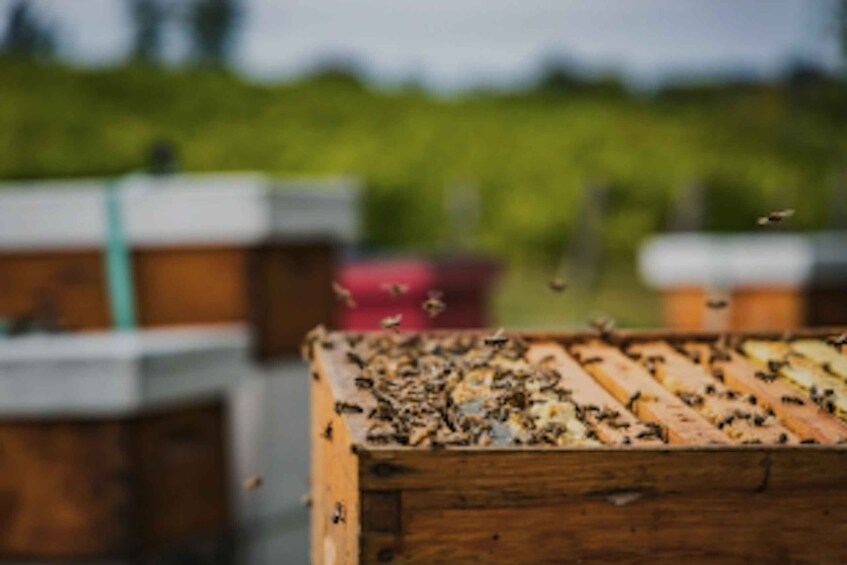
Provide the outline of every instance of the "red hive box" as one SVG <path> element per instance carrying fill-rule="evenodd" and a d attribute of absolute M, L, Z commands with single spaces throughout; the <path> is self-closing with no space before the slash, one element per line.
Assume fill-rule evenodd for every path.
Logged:
<path fill-rule="evenodd" d="M 348 308 L 339 304 L 340 312 L 338 316 L 342 330 L 368 330 L 379 329 L 381 319 L 402 313 L 402 327 L 407 330 L 415 330 L 435 328 L 463 328 L 484 327 L 490 324 L 489 307 L 489 298 L 500 271 L 499 264 L 490 260 L 464 257 L 434 260 L 412 258 L 360 260 L 351 261 L 343 266 L 339 280 L 342 286 L 350 290 L 356 302 L 356 308 Z M 431 290 L 441 291 L 447 307 L 445 311 L 435 318 L 430 318 L 420 306 Z M 394 299 L 382 286 L 388 282 L 408 285 L 408 292 Z"/>

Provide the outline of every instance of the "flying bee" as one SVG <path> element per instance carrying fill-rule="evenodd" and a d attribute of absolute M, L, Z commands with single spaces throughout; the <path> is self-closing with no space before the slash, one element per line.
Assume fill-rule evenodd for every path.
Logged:
<path fill-rule="evenodd" d="M 603 336 L 610 334 L 614 328 L 616 322 L 612 319 L 607 317 L 600 317 L 592 319 L 590 323 L 591 327 L 597 331 Z"/>
<path fill-rule="evenodd" d="M 263 483 L 263 477 L 256 475 L 258 476 L 253 476 L 246 479 L 243 484 L 244 488 L 251 491 L 255 490 L 261 487 Z"/>
<path fill-rule="evenodd" d="M 422 304 L 422 309 L 432 318 L 436 317 L 446 309 L 446 305 L 443 301 L 441 291 L 433 290 L 428 292 L 428 297 Z"/>
<path fill-rule="evenodd" d="M 397 314 L 397 315 L 384 318 L 380 321 L 380 324 L 383 329 L 390 330 L 399 331 L 399 327 L 402 320 L 402 314 Z"/>
<path fill-rule="evenodd" d="M 352 308 L 356 307 L 356 303 L 352 295 L 351 291 L 341 285 L 337 282 L 333 282 L 332 287 L 334 293 L 336 298 L 339 302 L 343 302 L 347 307 Z"/>
<path fill-rule="evenodd" d="M 383 283 L 381 286 L 382 289 L 389 293 L 392 299 L 395 299 L 407 293 L 409 289 L 409 285 L 395 282 L 391 282 L 389 283 Z"/>
<path fill-rule="evenodd" d="M 563 291 L 567 289 L 568 285 L 564 279 L 560 277 L 555 277 L 549 281 L 549 288 L 553 291 L 558 293 Z"/>
<path fill-rule="evenodd" d="M 827 337 L 825 341 L 828 344 L 835 347 L 842 347 L 847 345 L 847 331 L 837 336 Z"/>
<path fill-rule="evenodd" d="M 706 306 L 710 309 L 718 310 L 726 308 L 729 304 L 728 300 L 720 298 L 711 298 L 706 301 Z"/>
<path fill-rule="evenodd" d="M 760 217 L 757 222 L 759 226 L 775 225 L 781 223 L 785 219 L 795 215 L 795 210 L 791 209 L 786 209 L 779 211 L 774 211 L 765 216 Z"/>
<path fill-rule="evenodd" d="M 499 328 L 493 335 L 484 337 L 483 341 L 486 346 L 494 347 L 499 348 L 505 345 L 508 341 L 508 337 L 505 336 L 503 328 Z"/>

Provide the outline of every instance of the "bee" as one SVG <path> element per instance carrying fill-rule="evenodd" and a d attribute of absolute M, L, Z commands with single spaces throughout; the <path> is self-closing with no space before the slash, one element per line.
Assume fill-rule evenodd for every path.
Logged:
<path fill-rule="evenodd" d="M 565 280 L 560 277 L 555 277 L 549 281 L 549 288 L 553 291 L 558 293 L 563 291 L 567 289 L 568 285 Z"/>
<path fill-rule="evenodd" d="M 724 372 L 720 369 L 716 369 L 714 370 L 713 371 L 713 375 L 718 381 L 722 383 L 725 381 L 725 377 Z"/>
<path fill-rule="evenodd" d="M 756 405 L 757 403 L 757 398 L 754 394 L 750 394 L 749 396 L 748 394 L 747 401 L 752 405 Z"/>
<path fill-rule="evenodd" d="M 600 336 L 608 336 L 613 330 L 616 322 L 612 319 L 607 317 L 598 317 L 590 321 L 590 326 L 602 335 Z"/>
<path fill-rule="evenodd" d="M 381 286 L 382 289 L 389 293 L 392 299 L 395 299 L 407 293 L 409 289 L 409 286 L 405 284 L 394 282 L 389 283 L 383 283 Z"/>
<path fill-rule="evenodd" d="M 682 392 L 679 395 L 680 399 L 689 406 L 696 406 L 701 404 L 705 401 L 702 396 L 698 394 L 693 394 Z"/>
<path fill-rule="evenodd" d="M 774 372 L 767 372 L 758 370 L 753 374 L 756 378 L 768 383 L 772 382 L 776 380 L 777 376 Z"/>
<path fill-rule="evenodd" d="M 726 308 L 729 304 L 728 300 L 720 298 L 711 298 L 706 301 L 706 306 L 710 309 L 718 310 Z"/>
<path fill-rule="evenodd" d="M 333 282 L 332 287 L 334 293 L 336 298 L 339 302 L 343 302 L 347 307 L 352 308 L 356 307 L 356 303 L 350 291 L 337 282 Z"/>
<path fill-rule="evenodd" d="M 626 405 L 627 410 L 632 411 L 636 403 L 641 396 L 641 391 L 639 390 L 633 393 L 630 397 Z"/>
<path fill-rule="evenodd" d="M 428 292 L 428 297 L 422 304 L 422 309 L 432 318 L 436 317 L 446 309 L 446 305 L 443 301 L 441 291 L 433 290 Z"/>
<path fill-rule="evenodd" d="M 582 360 L 582 365 L 587 365 L 599 363 L 603 362 L 603 361 L 602 357 L 596 356 L 592 356 Z"/>
<path fill-rule="evenodd" d="M 801 444 L 817 444 L 819 443 L 816 439 L 812 438 L 807 438 L 800 441 Z"/>
<path fill-rule="evenodd" d="M 356 376 L 354 382 L 357 388 L 366 389 L 373 388 L 374 384 L 374 380 L 371 378 L 363 376 Z"/>
<path fill-rule="evenodd" d="M 803 399 L 797 396 L 783 395 L 781 398 L 781 402 L 785 404 L 804 405 Z"/>
<path fill-rule="evenodd" d="M 380 321 L 380 324 L 383 329 L 390 330 L 399 331 L 399 327 L 402 320 L 402 314 L 397 314 L 397 315 L 384 318 Z"/>
<path fill-rule="evenodd" d="M 841 347 L 847 345 L 847 331 L 837 336 L 831 336 L 826 338 L 826 343 L 835 347 Z"/>
<path fill-rule="evenodd" d="M 786 433 L 780 433 L 777 441 L 779 444 L 783 444 L 787 443 L 788 439 L 788 437 Z"/>
<path fill-rule="evenodd" d="M 505 336 L 503 328 L 499 328 L 493 335 L 484 337 L 483 341 L 486 346 L 498 348 L 503 347 L 508 341 L 508 337 Z"/>
<path fill-rule="evenodd" d="M 358 354 L 352 351 L 347 351 L 346 355 L 348 360 L 349 361 L 354 364 L 361 369 L 363 369 L 367 366 L 367 362 Z"/>
<path fill-rule="evenodd" d="M 331 440 L 332 439 L 333 431 L 333 426 L 332 422 L 328 422 L 321 434 L 323 438 L 327 440 Z"/>
<path fill-rule="evenodd" d="M 255 490 L 261 487 L 263 483 L 263 477 L 256 475 L 258 476 L 253 476 L 246 479 L 243 484 L 244 488 L 251 491 Z"/>
<path fill-rule="evenodd" d="M 335 412 L 339 415 L 343 413 L 362 413 L 364 410 L 360 405 L 353 403 L 346 402 L 342 401 L 337 401 L 335 404 Z"/>
<path fill-rule="evenodd" d="M 346 522 L 346 515 L 345 508 L 342 502 L 335 502 L 334 508 L 331 519 L 333 524 L 337 524 L 341 523 Z"/>
<path fill-rule="evenodd" d="M 783 368 L 788 365 L 788 361 L 772 359 L 768 361 L 768 368 L 772 373 L 777 373 Z"/>
<path fill-rule="evenodd" d="M 795 210 L 791 209 L 786 209 L 784 210 L 771 212 L 765 216 L 759 217 L 757 223 L 761 226 L 775 225 L 781 223 L 785 219 L 795 215 Z"/>
<path fill-rule="evenodd" d="M 716 390 L 715 386 L 711 384 L 707 384 L 704 390 L 706 394 L 713 394 L 717 391 Z"/>

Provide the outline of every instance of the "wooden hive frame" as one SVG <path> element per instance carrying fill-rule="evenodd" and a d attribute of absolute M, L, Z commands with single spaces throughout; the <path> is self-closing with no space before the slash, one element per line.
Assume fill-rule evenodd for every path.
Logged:
<path fill-rule="evenodd" d="M 544 357 L 578 380 L 592 373 L 573 394 L 624 409 L 626 419 L 663 424 L 666 443 L 647 441 L 623 445 L 615 431 L 596 428 L 602 447 L 472 446 L 431 449 L 398 445 L 376 445 L 367 442 L 367 409 L 375 400 L 354 385 L 357 366 L 345 360 L 346 334 L 336 333 L 310 343 L 307 353 L 312 362 L 312 563 L 467 563 L 649 562 L 654 563 L 847 562 L 847 422 L 809 402 L 797 405 L 780 400 L 793 389 L 782 378 L 769 383 L 756 377 L 757 366 L 734 351 L 715 358 L 707 345 L 720 337 L 710 333 L 617 332 L 610 346 L 589 332 L 517 334 L 529 344 L 528 358 Z M 719 428 L 710 411 L 744 400 L 774 411 L 782 438 L 763 435 L 760 444 L 742 444 Z M 679 399 L 705 378 L 714 379 L 714 386 L 744 394 L 693 407 Z M 843 328 L 796 332 L 795 336 L 818 338 L 843 332 Z M 364 413 L 337 413 L 337 400 L 363 405 Z M 662 359 L 652 375 L 644 369 L 650 356 L 661 354 L 673 360 Z M 780 339 L 774 334 L 744 334 L 747 338 Z M 635 388 L 643 394 L 632 400 Z"/>

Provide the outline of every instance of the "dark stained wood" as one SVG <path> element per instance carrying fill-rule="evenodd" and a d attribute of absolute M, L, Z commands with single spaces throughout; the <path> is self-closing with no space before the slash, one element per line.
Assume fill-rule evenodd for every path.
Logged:
<path fill-rule="evenodd" d="M 334 326 L 336 309 L 332 288 L 332 283 L 335 277 L 335 249 L 330 243 L 277 244 L 269 243 L 252 251 L 250 259 L 250 317 L 256 332 L 256 347 L 259 358 L 267 358 L 296 353 L 303 337 L 310 329 L 318 324 L 323 324 L 330 328 Z"/>
<path fill-rule="evenodd" d="M 228 526 L 229 514 L 224 409 L 223 404 L 216 403 L 192 408 L 146 415 L 137 422 L 136 456 L 140 479 L 141 539 L 145 547 L 154 548 L 189 539 L 220 534 Z"/>
<path fill-rule="evenodd" d="M 246 249 L 234 247 L 175 247 L 138 249 L 133 252 L 133 267 L 138 323 L 145 327 L 217 323 L 234 323 L 244 321 L 247 317 Z"/>
<path fill-rule="evenodd" d="M 103 259 L 100 249 L 61 252 L 0 252 L 0 318 L 14 319 L 46 316 L 54 318 L 60 325 L 76 329 L 100 329 L 108 327 L 111 323 Z"/>
<path fill-rule="evenodd" d="M 0 559 L 32 561 L 148 557 L 167 547 L 180 547 L 199 538 L 208 539 L 225 531 L 229 518 L 222 408 L 218 402 L 192 408 L 180 408 L 134 418 L 40 421 L 0 421 Z"/>
<path fill-rule="evenodd" d="M 129 551 L 133 544 L 135 523 L 132 507 L 134 502 L 131 479 L 132 460 L 129 448 L 129 431 L 122 422 L 0 422 L 0 558 L 62 558 L 118 555 Z"/>
<path fill-rule="evenodd" d="M 598 341 L 582 345 L 576 345 L 572 348 L 583 359 L 596 357 L 600 360 L 587 366 L 586 370 L 620 402 L 626 405 L 637 395 L 637 399 L 632 402 L 632 410 L 640 419 L 660 424 L 665 428 L 668 442 L 697 445 L 728 443 L 728 438 L 654 379 L 644 368 L 626 356 L 616 348 Z"/>
<path fill-rule="evenodd" d="M 596 382 L 559 344 L 539 342 L 531 345 L 527 354 L 528 360 L 533 363 L 545 364 L 556 369 L 562 377 L 559 383 L 562 387 L 571 391 L 570 398 L 579 406 L 595 405 L 602 410 L 613 410 L 618 412 L 619 416 L 615 421 L 619 424 L 627 424 L 628 428 L 614 427 L 607 421 L 594 422 L 594 427 L 600 439 L 606 444 L 623 445 L 627 440 L 636 445 L 647 444 L 659 444 L 664 443 L 658 438 L 638 439 L 637 434 L 647 429 L 627 409 Z"/>

